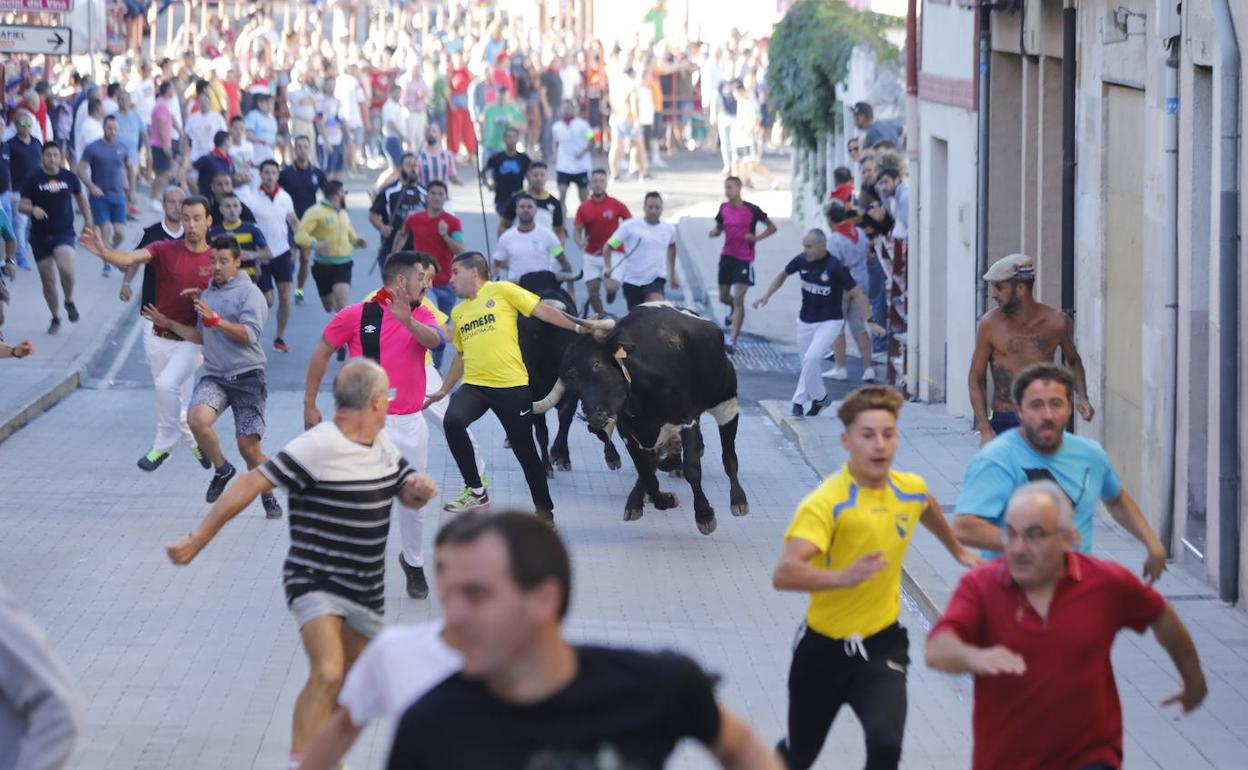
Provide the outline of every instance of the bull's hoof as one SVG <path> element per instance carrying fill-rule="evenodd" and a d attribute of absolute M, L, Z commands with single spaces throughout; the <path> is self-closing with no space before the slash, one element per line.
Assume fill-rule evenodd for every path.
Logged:
<path fill-rule="evenodd" d="M 644 511 L 642 508 L 626 508 L 624 514 L 624 521 L 628 522 L 632 521 L 636 521 L 642 518 Z"/>
<path fill-rule="evenodd" d="M 680 470 L 682 462 L 680 454 L 667 454 L 660 457 L 657 462 L 657 466 L 658 470 L 671 472 Z"/>
<path fill-rule="evenodd" d="M 748 515 L 749 511 L 749 503 L 744 501 L 739 503 L 733 503 L 730 508 L 732 515 L 738 517 Z"/>
<path fill-rule="evenodd" d="M 683 470 L 679 468 L 669 470 L 668 474 L 669 478 L 677 478 L 675 479 L 683 478 L 684 476 Z"/>
<path fill-rule="evenodd" d="M 651 499 L 658 510 L 665 510 L 677 507 L 679 503 L 678 499 L 675 494 L 666 492 L 660 492 Z"/>
<path fill-rule="evenodd" d="M 620 457 L 618 455 L 614 457 L 608 457 L 606 460 L 607 467 L 612 471 L 619 470 L 622 466 Z"/>
<path fill-rule="evenodd" d="M 700 533 L 704 535 L 710 535 L 717 529 L 717 521 L 713 513 L 710 518 L 704 520 L 700 519 L 696 520 L 697 527 Z"/>
<path fill-rule="evenodd" d="M 566 472 L 571 471 L 572 467 L 571 461 L 569 459 L 561 458 L 554 461 L 554 466 L 556 470 Z"/>

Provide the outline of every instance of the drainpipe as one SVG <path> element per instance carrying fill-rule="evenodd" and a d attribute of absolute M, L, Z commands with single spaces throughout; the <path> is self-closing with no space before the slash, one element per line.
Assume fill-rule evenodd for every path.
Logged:
<path fill-rule="evenodd" d="M 1238 561 L 1240 542 L 1239 511 L 1239 370 L 1239 219 L 1240 57 L 1229 0 L 1214 0 L 1212 7 L 1221 56 L 1219 71 L 1221 80 L 1221 185 L 1219 213 L 1219 407 L 1218 434 L 1219 456 L 1219 594 L 1223 601 L 1234 604 L 1238 599 Z"/>
<path fill-rule="evenodd" d="M 906 24 L 906 133 L 908 138 L 906 152 L 911 188 L 909 220 L 913 226 L 908 230 L 907 289 L 907 314 L 908 322 L 901 351 L 905 363 L 903 371 L 905 389 L 914 399 L 918 398 L 919 368 L 921 349 L 919 344 L 920 316 L 923 292 L 919 269 L 914 258 L 921 252 L 923 229 L 920 191 L 922 188 L 918 93 L 919 52 L 917 0 L 908 0 Z M 942 303 L 945 298 L 928 298 Z"/>
<path fill-rule="evenodd" d="M 977 287 L 975 294 L 976 301 L 975 312 L 977 321 L 986 312 L 988 284 L 981 279 L 988 269 L 989 178 L 989 148 L 991 31 L 990 18 L 992 2 L 981 2 L 977 10 L 979 46 L 977 112 L 977 177 L 976 248 L 976 267 L 972 285 Z"/>
<path fill-rule="evenodd" d="M 1075 204 L 1076 145 L 1075 139 L 1076 115 L 1076 48 L 1077 14 L 1074 0 L 1063 0 L 1063 57 L 1062 61 L 1063 91 L 1062 220 L 1061 245 L 1062 268 L 1061 283 L 1061 301 L 1063 311 L 1073 320 L 1075 316 L 1075 287 L 1074 283 L 1075 263 L 1075 230 L 1074 226 Z"/>
<path fill-rule="evenodd" d="M 1166 41 L 1170 53 L 1163 57 L 1165 95 L 1162 144 L 1165 162 L 1163 188 L 1167 200 L 1163 208 L 1163 243 L 1165 250 L 1165 272 L 1168 276 L 1165 301 L 1165 325 L 1163 361 L 1167 362 L 1163 422 L 1166 431 L 1163 446 L 1163 508 L 1160 526 L 1160 538 L 1168 553 L 1172 551 L 1174 529 L 1176 472 L 1178 365 L 1178 292 L 1179 278 L 1178 211 L 1178 115 L 1179 101 L 1178 70 L 1180 62 L 1180 36 Z"/>

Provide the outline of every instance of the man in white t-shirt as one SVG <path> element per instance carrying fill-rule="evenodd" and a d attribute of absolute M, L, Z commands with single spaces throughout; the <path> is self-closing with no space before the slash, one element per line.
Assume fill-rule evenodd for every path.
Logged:
<path fill-rule="evenodd" d="M 608 248 L 623 250 L 624 255 L 618 259 L 610 272 L 620 272 L 624 297 L 629 310 L 644 302 L 663 301 L 669 276 L 672 289 L 680 289 L 676 268 L 676 232 L 673 225 L 660 221 L 663 209 L 663 202 L 659 192 L 646 193 L 644 204 L 644 218 L 625 219 L 607 242 Z"/>
<path fill-rule="evenodd" d="M 278 306 L 276 317 L 276 333 L 272 349 L 284 353 L 290 350 L 283 337 L 292 312 L 292 294 L 294 267 L 289 233 L 299 228 L 299 223 L 291 196 L 279 186 L 280 168 L 275 160 L 268 158 L 260 163 L 258 186 L 240 189 L 239 196 L 251 211 L 274 256 L 261 266 L 257 284 L 264 294 L 269 307 L 273 306 L 276 295 Z"/>
<path fill-rule="evenodd" d="M 347 135 L 345 154 L 345 165 L 347 170 L 352 171 L 357 170 L 364 145 L 365 124 L 362 106 L 365 100 L 365 92 L 358 76 L 358 66 L 350 62 L 343 73 L 335 79 L 334 95 L 339 101 Z"/>
<path fill-rule="evenodd" d="M 191 164 L 214 149 L 213 139 L 217 132 L 228 132 L 228 128 L 222 115 L 211 110 L 211 96 L 207 91 L 198 94 L 197 101 L 199 110 L 186 118 L 184 132 L 190 143 L 188 158 Z"/>
<path fill-rule="evenodd" d="M 561 120 L 552 125 L 552 133 L 555 149 L 555 165 L 561 206 L 567 211 L 566 197 L 569 186 L 575 182 L 581 203 L 587 199 L 589 184 L 589 173 L 592 167 L 591 146 L 593 131 L 587 122 L 576 114 L 574 104 L 568 99 L 561 104 Z"/>
<path fill-rule="evenodd" d="M 556 260 L 566 271 L 568 267 L 560 239 L 551 230 L 538 226 L 535 222 L 537 207 L 531 196 L 521 193 L 516 199 L 517 226 L 505 231 L 498 241 L 494 255 L 497 268 L 507 270 L 508 280 L 518 283 L 522 276 L 529 273 L 548 270 L 556 271 Z"/>

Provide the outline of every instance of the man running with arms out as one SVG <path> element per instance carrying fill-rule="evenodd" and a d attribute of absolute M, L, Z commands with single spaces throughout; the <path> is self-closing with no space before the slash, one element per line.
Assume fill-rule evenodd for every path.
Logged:
<path fill-rule="evenodd" d="M 1073 322 L 1064 313 L 1034 300 L 1035 265 L 1031 258 L 1021 254 L 1013 254 L 995 262 L 983 277 L 991 286 L 991 293 L 998 306 L 985 314 L 978 325 L 968 384 L 976 427 L 981 433 L 981 444 L 987 444 L 1000 433 L 1019 426 L 1020 420 L 1013 401 L 1012 381 L 1024 369 L 1032 364 L 1053 362 L 1055 352 L 1060 348 L 1064 359 L 1073 372 L 1078 389 L 1077 410 L 1085 421 L 1093 420 L 1094 410 L 1087 398 L 1086 375 L 1073 338 Z M 993 396 L 991 413 L 988 408 L 986 376 L 990 368 L 993 381 Z"/>
<path fill-rule="evenodd" d="M 304 214 L 294 235 L 296 245 L 314 250 L 314 263 L 312 273 L 324 310 L 334 313 L 347 306 L 353 267 L 353 251 L 366 245 L 366 241 L 354 231 L 345 207 L 346 193 L 342 181 L 331 180 L 325 183 L 323 200 Z M 346 355 L 340 350 L 339 361 Z"/>
<path fill-rule="evenodd" d="M 973 567 L 980 557 L 960 545 L 922 477 L 891 468 L 898 443 L 897 416 L 904 402 L 899 392 L 884 386 L 865 386 L 848 395 L 837 412 L 845 428 L 840 443 L 849 456 L 847 463 L 801 502 L 785 535 L 785 549 L 772 579 L 776 589 L 811 593 L 803 635 L 795 648 L 789 676 L 788 736 L 776 748 L 791 770 L 812 768 L 841 705 L 848 704 L 864 727 L 868 769 L 883 770 L 899 767 L 907 706 L 906 669 L 909 662 L 907 630 L 899 624 L 902 561 L 918 523 L 927 528 L 962 566 Z"/>
<path fill-rule="evenodd" d="M 276 161 L 269 158 L 260 163 L 260 184 L 258 188 L 244 188 L 247 206 L 252 209 L 256 221 L 273 256 L 261 264 L 257 284 L 263 293 L 270 308 L 274 305 L 274 288 L 276 283 L 277 315 L 273 349 L 283 353 L 290 352 L 284 338 L 292 309 L 292 291 L 294 272 L 289 233 L 298 228 L 299 220 L 296 216 L 292 198 L 279 184 L 280 168 Z"/>
<path fill-rule="evenodd" d="M 869 300 L 848 269 L 829 252 L 826 234 L 818 228 L 808 231 L 803 240 L 803 253 L 795 257 L 776 275 L 764 295 L 753 303 L 754 309 L 761 309 L 791 274 L 800 273 L 802 297 L 797 326 L 797 342 L 802 362 L 798 385 L 792 400 L 792 415 L 802 417 L 805 402 L 811 402 L 806 416 L 816 416 L 831 402 L 831 396 L 823 382 L 821 368 L 825 353 L 844 328 L 844 309 L 847 304 L 843 299 L 856 303 L 872 333 L 883 334 L 884 330 L 871 320 Z"/>
<path fill-rule="evenodd" d="M 676 271 L 676 231 L 673 225 L 661 221 L 663 201 L 659 192 L 651 191 L 646 194 L 644 201 L 644 217 L 624 220 L 603 248 L 623 251 L 625 255 L 604 273 L 604 279 L 609 278 L 614 270 L 620 270 L 623 292 L 628 311 L 645 302 L 664 301 L 669 276 L 673 290 L 681 288 Z"/>
<path fill-rule="evenodd" d="M 729 354 L 734 351 L 745 318 L 745 294 L 755 282 L 754 270 L 755 244 L 775 233 L 778 229 L 761 208 L 741 198 L 742 181 L 737 177 L 731 175 L 725 179 L 724 188 L 727 201 L 721 204 L 715 218 L 716 226 L 708 234 L 712 239 L 724 234 L 725 240 L 721 253 L 718 273 L 719 299 L 721 304 L 732 308 L 724 323 L 728 337 L 726 345 Z M 754 234 L 759 224 L 766 226 L 761 234 Z"/>
<path fill-rule="evenodd" d="M 556 533 L 524 513 L 456 517 L 437 536 L 439 598 L 445 614 L 445 637 L 455 642 L 462 655 L 462 669 L 434 687 L 406 711 L 398 725 L 387 767 L 391 770 L 443 770 L 447 768 L 662 768 L 682 738 L 694 738 L 710 751 L 719 766 L 736 770 L 782 770 L 777 760 L 747 724 L 716 701 L 713 678 L 694 661 L 680 654 L 568 644 L 560 628 L 570 606 L 571 570 L 568 552 Z"/>
<path fill-rule="evenodd" d="M 70 323 L 79 321 L 79 312 L 73 301 L 74 275 L 74 221 L 73 204 L 75 200 L 84 219 L 84 235 L 94 229 L 93 217 L 85 190 L 76 175 L 62 167 L 62 154 L 59 144 L 51 142 L 44 145 L 41 151 L 41 166 L 27 177 L 21 186 L 20 213 L 32 218 L 29 240 L 32 254 L 38 268 L 45 300 L 52 316 L 47 333 L 56 335 L 61 325 L 56 280 L 58 274 L 64 297 L 64 307 Z"/>
<path fill-rule="evenodd" d="M 457 296 L 464 300 L 455 306 L 451 318 L 453 343 L 462 356 L 456 357 L 442 386 L 428 395 L 426 405 L 444 399 L 463 375 L 464 384 L 452 395 L 444 420 L 445 438 L 466 485 L 458 499 L 444 506 L 444 510 L 457 514 L 489 506 L 489 501 L 468 434 L 468 428 L 488 410 L 493 411 L 503 427 L 513 451 L 522 468 L 538 515 L 553 523 L 553 508 L 544 467 L 537 452 L 532 426 L 532 395 L 518 340 L 517 317 L 521 314 L 579 333 L 579 328 L 552 305 L 541 304 L 538 296 L 512 283 L 490 281 L 487 260 L 478 252 L 466 252 L 457 256 L 452 263 L 452 282 Z"/>
<path fill-rule="evenodd" d="M 419 304 L 426 276 L 425 265 L 434 263 L 431 256 L 414 252 L 400 252 L 391 256 L 382 272 L 383 289 L 364 302 L 351 305 L 337 313 L 326 327 L 308 367 L 304 398 L 304 424 L 307 429 L 321 422 L 321 414 L 316 405 L 316 397 L 334 351 L 345 346 L 352 357 L 366 357 L 380 363 L 394 387 L 395 393 L 389 404 L 385 432 L 413 469 L 424 473 L 428 463 L 428 427 L 421 411 L 426 397 L 425 361 L 428 351 L 442 348 L 445 344 L 444 333 L 438 326 L 433 314 Z M 423 569 L 422 539 L 424 512 L 399 505 L 398 515 L 403 548 L 398 559 L 406 575 L 408 596 L 422 600 L 429 592 Z"/>
<path fill-rule="evenodd" d="M 581 203 L 576 214 L 574 226 L 574 239 L 583 252 L 582 269 L 586 284 L 589 306 L 600 317 L 605 311 L 599 291 L 604 275 L 610 272 L 612 251 L 607 245 L 607 241 L 617 230 L 623 221 L 631 218 L 631 212 L 624 203 L 606 194 L 608 175 L 605 170 L 599 169 L 589 173 L 590 198 Z M 614 301 L 614 292 L 608 292 L 607 303 Z"/>
<path fill-rule="evenodd" d="M 185 327 L 195 327 L 199 319 L 191 294 L 207 287 L 212 275 L 211 250 L 205 238 L 211 223 L 208 200 L 200 196 L 191 196 L 182 201 L 180 208 L 183 239 L 158 240 L 128 251 L 119 251 L 107 247 L 94 229 L 85 230 L 80 241 L 85 249 L 131 274 L 129 268 L 146 263 L 153 278 L 151 302 L 144 293 L 144 314 L 150 321 L 152 311 Z M 188 384 L 203 361 L 202 345 L 199 340 L 183 337 L 174 329 L 154 322 L 145 347 L 153 374 L 157 420 L 157 432 L 153 448 L 138 463 L 142 470 L 153 471 L 168 458 L 170 450 L 186 432 L 189 401 Z M 177 196 L 176 188 L 168 188 L 165 195 L 167 221 Z M 209 467 L 207 458 L 196 454 L 202 465 Z"/>
<path fill-rule="evenodd" d="M 1200 706 L 1208 690 L 1195 645 L 1174 608 L 1156 591 L 1117 563 L 1078 553 L 1074 511 L 1065 490 L 1046 479 L 1021 486 L 1010 497 L 1000 541 L 1006 554 L 965 574 L 927 639 L 926 660 L 930 667 L 953 674 L 974 675 L 973 770 L 1073 768 L 1104 770 L 1123 767 L 1123 719 L 1110 653 L 1118 633 L 1127 627 L 1139 634 L 1149 627 L 1178 670 L 1183 685 L 1161 705 L 1178 704 L 1185 715 Z M 1156 683 L 1150 677 L 1145 693 Z"/>
<path fill-rule="evenodd" d="M 1019 429 L 1007 431 L 979 450 L 968 468 L 957 504 L 954 528 L 961 543 L 993 553 L 1000 550 L 1002 521 L 1012 492 L 1028 482 L 1046 478 L 1059 484 L 1075 506 L 1074 523 L 1081 536 L 1076 548 L 1082 553 L 1092 553 L 1095 511 L 1098 501 L 1102 502 L 1114 520 L 1146 547 L 1147 555 L 1142 572 L 1151 582 L 1159 579 L 1166 568 L 1166 550 L 1143 515 L 1136 501 L 1121 485 L 1120 479 L 1103 447 L 1096 442 L 1066 431 L 1076 393 L 1074 376 L 1069 369 L 1049 362 L 1029 366 L 1012 379 L 1014 406 L 1020 420 Z"/>
<path fill-rule="evenodd" d="M 521 193 L 517 197 L 514 207 L 518 221 L 517 225 L 503 233 L 497 243 L 493 257 L 496 270 L 506 270 L 508 281 L 518 284 L 521 278 L 528 273 L 553 270 L 556 264 L 565 272 L 570 272 L 570 265 L 558 236 L 536 223 L 537 207 L 535 201 L 526 193 Z"/>
<path fill-rule="evenodd" d="M 288 492 L 291 546 L 282 571 L 287 603 L 300 628 L 301 641 L 309 659 L 309 677 L 295 702 L 290 767 L 298 767 L 303 750 L 331 713 L 343 678 L 367 643 L 383 629 L 385 550 L 393 498 L 411 507 L 420 507 L 437 494 L 437 487 L 429 476 L 414 472 L 384 432 L 390 385 L 383 369 L 370 360 L 353 360 L 342 367 L 333 383 L 335 418 L 305 432 L 257 469 L 244 475 L 217 501 L 196 530 L 165 547 L 170 560 L 177 565 L 189 564 L 223 527 L 258 496 L 281 486 Z"/>

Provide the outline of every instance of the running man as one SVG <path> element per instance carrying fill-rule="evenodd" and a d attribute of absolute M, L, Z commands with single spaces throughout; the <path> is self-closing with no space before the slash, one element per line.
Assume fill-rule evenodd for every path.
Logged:
<path fill-rule="evenodd" d="M 460 513 L 487 507 L 490 501 L 479 472 L 467 429 L 488 410 L 493 411 L 503 427 L 513 452 L 522 467 L 537 514 L 547 521 L 553 523 L 553 508 L 544 467 L 538 454 L 532 428 L 532 395 L 518 340 L 517 318 L 520 313 L 569 330 L 580 329 L 553 306 L 540 303 L 538 296 L 512 283 L 490 281 L 487 259 L 476 251 L 457 255 L 452 264 L 452 283 L 461 301 L 451 313 L 453 343 L 462 356 L 454 358 L 445 382 L 427 396 L 426 407 L 445 398 L 463 375 L 464 384 L 452 395 L 444 420 L 445 438 L 466 485 L 460 497 L 444 506 L 445 511 Z"/>
<path fill-rule="evenodd" d="M 317 203 L 317 193 L 327 180 L 326 173 L 312 163 L 312 139 L 306 135 L 297 135 L 294 140 L 294 158 L 292 163 L 283 167 L 279 174 L 279 185 L 291 196 L 294 206 L 295 216 L 301 220 L 307 210 Z M 295 304 L 304 304 L 304 288 L 310 272 L 312 249 L 300 246 L 298 272 L 295 293 Z"/>
<path fill-rule="evenodd" d="M 765 294 L 753 303 L 754 309 L 762 309 L 791 274 L 801 274 L 801 303 L 797 324 L 797 343 L 802 362 L 797 388 L 792 399 L 792 413 L 796 418 L 804 415 L 804 403 L 811 402 L 805 416 L 817 416 L 831 401 L 831 396 L 823 382 L 821 368 L 825 353 L 844 328 L 844 308 L 850 302 L 855 303 L 865 319 L 865 323 L 873 334 L 883 334 L 884 330 L 871 320 L 869 299 L 848 269 L 829 252 L 826 234 L 820 228 L 809 230 L 803 240 L 803 252 L 795 257 L 775 276 Z"/>
<path fill-rule="evenodd" d="M 981 435 L 981 445 L 986 445 L 1000 433 L 1020 426 L 1020 418 L 1013 401 L 1012 382 L 1024 368 L 1037 363 L 1052 363 L 1058 348 L 1074 375 L 1077 389 L 1076 409 L 1085 421 L 1091 421 L 1095 412 L 1087 397 L 1086 374 L 1074 341 L 1072 320 L 1063 313 L 1034 300 L 1035 265 L 1031 258 L 1021 254 L 1013 254 L 995 262 L 982 278 L 991 284 L 991 293 L 998 306 L 986 313 L 979 323 L 968 379 L 969 390 L 976 426 Z M 993 396 L 991 412 L 988 407 L 986 377 L 989 368 L 992 372 Z"/>
<path fill-rule="evenodd" d="M 555 271 L 556 265 L 564 272 L 570 272 L 570 266 L 559 237 L 549 230 L 536 224 L 537 206 L 533 198 L 526 193 L 517 195 L 515 206 L 517 225 L 503 233 L 497 243 L 493 257 L 496 270 L 506 271 L 508 281 L 518 284 L 521 278 L 528 273 L 543 271 Z"/>
<path fill-rule="evenodd" d="M 89 201 L 93 221 L 101 227 L 104 239 L 113 248 L 119 247 L 123 239 L 127 222 L 131 165 L 128 152 L 123 143 L 118 139 L 119 123 L 115 115 L 110 115 L 103 120 L 104 136 L 86 146 L 76 167 L 77 173 L 90 193 Z M 107 276 L 112 267 L 105 263 L 103 274 Z"/>
<path fill-rule="evenodd" d="M 188 418 L 191 430 L 203 452 L 215 469 L 206 494 L 206 502 L 215 502 L 237 471 L 226 459 L 212 425 L 228 406 L 232 412 L 239 450 L 250 471 L 264 462 L 261 441 L 265 426 L 265 408 L 267 397 L 265 361 L 261 337 L 268 310 L 262 294 L 242 269 L 241 250 L 232 235 L 217 235 L 211 241 L 212 281 L 202 293 L 191 292 L 198 323 L 193 326 L 175 322 L 153 307 L 147 311 L 148 319 L 202 345 L 204 353 L 204 373 L 193 391 Z M 270 492 L 261 499 L 267 518 L 281 518 L 281 506 Z"/>
<path fill-rule="evenodd" d="M 592 141 L 595 134 L 587 122 L 577 114 L 575 106 L 571 100 L 564 100 L 560 107 L 560 120 L 551 127 L 560 204 L 566 210 L 569 185 L 576 184 L 581 205 L 586 202 L 590 183 L 589 174 L 592 168 Z"/>
<path fill-rule="evenodd" d="M 455 295 L 450 283 L 451 263 L 455 255 L 465 251 L 462 221 L 444 209 L 448 195 L 446 182 L 434 179 L 426 190 L 426 208 L 409 214 L 403 225 L 403 229 L 397 240 L 408 248 L 431 255 L 436 259 L 437 272 L 432 284 L 428 285 L 426 292 L 443 315 L 449 315 L 455 303 Z M 440 367 L 445 349 L 436 352 L 433 357 L 436 366 Z"/>
<path fill-rule="evenodd" d="M 290 352 L 284 337 L 292 310 L 292 292 L 294 269 L 289 235 L 300 225 L 290 194 L 281 188 L 279 182 L 280 168 L 275 160 L 269 158 L 260 162 L 260 184 L 257 189 L 244 188 L 246 202 L 252 210 L 271 252 L 276 255 L 261 264 L 257 284 L 264 294 L 269 307 L 273 308 L 276 286 L 277 314 L 273 350 L 284 353 Z"/>
<path fill-rule="evenodd" d="M 557 197 L 550 194 L 545 187 L 548 171 L 547 163 L 536 161 L 531 163 L 525 175 L 526 187 L 523 192 L 532 198 L 537 208 L 537 223 L 556 234 L 562 243 L 565 237 L 564 224 L 564 210 Z M 511 196 L 504 209 L 499 213 L 500 219 L 497 233 L 499 237 L 514 224 L 517 218 L 516 207 L 522 193 L 518 192 Z"/>
<path fill-rule="evenodd" d="M 235 239 L 241 250 L 242 258 L 242 272 L 255 283 L 258 283 L 262 265 L 271 259 L 272 254 L 264 234 L 254 222 L 244 222 L 241 217 L 243 203 L 237 195 L 230 193 L 222 198 L 219 207 L 222 218 L 219 222 L 215 219 L 207 234 L 210 244 L 217 236 L 228 235 Z"/>
<path fill-rule="evenodd" d="M 345 207 L 346 193 L 342 181 L 330 180 L 324 184 L 323 200 L 303 214 L 294 236 L 295 243 L 301 247 L 312 249 L 315 253 L 312 273 L 324 310 L 334 313 L 346 307 L 353 271 L 353 251 L 366 245 L 366 241 L 354 231 Z M 340 360 L 345 355 L 340 350 Z"/>
<path fill-rule="evenodd" d="M 401 229 L 410 215 L 425 208 L 427 204 L 427 190 L 418 183 L 419 170 L 417 156 L 411 153 L 401 155 L 398 168 L 399 178 L 376 193 L 368 214 L 370 223 L 381 235 L 377 258 L 378 267 L 383 267 L 386 258 L 391 252 L 401 250 L 393 247 Z"/>
<path fill-rule="evenodd" d="M 723 181 L 727 201 L 721 204 L 715 218 L 716 225 L 709 233 L 709 238 L 725 237 L 718 268 L 719 301 L 732 309 L 724 322 L 728 337 L 726 348 L 730 354 L 734 351 L 745 318 L 745 294 L 755 282 L 754 269 L 755 245 L 774 234 L 778 229 L 761 208 L 741 198 L 742 182 L 737 176 L 729 176 Z M 760 224 L 765 226 L 762 233 L 755 232 Z"/>
<path fill-rule="evenodd" d="M 428 427 L 421 411 L 426 397 L 426 355 L 445 346 L 445 334 L 432 314 L 419 303 L 425 288 L 426 265 L 437 266 L 431 256 L 414 252 L 398 252 L 388 260 L 382 274 L 383 289 L 364 302 L 351 305 L 338 312 L 325 329 L 308 367 L 304 398 L 304 423 L 307 430 L 322 421 L 315 399 L 334 351 L 346 347 L 351 357 L 366 357 L 381 364 L 394 388 L 394 395 L 389 403 L 385 431 L 413 470 L 424 472 L 428 465 Z M 423 570 L 423 511 L 399 505 L 398 515 L 403 546 L 399 560 L 407 579 L 406 593 L 414 599 L 424 599 L 429 592 Z"/>
<path fill-rule="evenodd" d="M 579 205 L 574 222 L 574 239 L 582 251 L 582 269 L 586 283 L 589 307 L 600 317 L 605 311 L 599 290 L 604 276 L 611 271 L 612 248 L 607 248 L 607 241 L 617 230 L 621 222 L 631 218 L 631 212 L 624 203 L 606 194 L 608 177 L 606 170 L 596 169 L 589 174 L 590 197 Z M 608 303 L 614 300 L 614 292 L 608 292 Z"/>
<path fill-rule="evenodd" d="M 189 397 L 184 396 L 188 382 L 204 360 L 201 339 L 181 335 L 175 328 L 153 320 L 153 315 L 175 322 L 184 329 L 196 327 L 199 318 L 191 295 L 206 288 L 212 276 L 212 252 L 206 238 L 211 223 L 207 200 L 200 196 L 190 196 L 181 203 L 183 238 L 156 241 L 132 250 L 116 250 L 106 246 L 97 231 L 91 228 L 83 232 L 80 242 L 87 251 L 130 273 L 129 268 L 142 264 L 150 264 L 153 277 L 153 301 L 144 305 L 144 316 L 152 322 L 151 339 L 145 343 L 149 364 L 153 371 L 157 421 L 157 432 L 153 448 L 139 462 L 139 468 L 152 472 L 165 461 L 180 436 L 185 435 Z M 166 190 L 166 220 L 172 207 L 170 196 L 176 196 L 171 188 Z M 193 449 L 202 466 L 209 467 L 208 460 Z"/>
<path fill-rule="evenodd" d="M 514 194 L 522 190 L 529 169 L 533 162 L 527 154 L 518 150 L 519 132 L 516 128 L 508 128 L 504 133 L 504 150 L 490 156 L 485 164 L 484 177 L 487 188 L 494 193 L 494 211 L 501 217 L 506 210 Z"/>
<path fill-rule="evenodd" d="M 676 231 L 673 225 L 661 221 L 663 201 L 659 192 L 651 191 L 646 194 L 644 201 L 644 217 L 640 220 L 634 218 L 625 220 L 607 241 L 604 250 L 608 248 L 623 251 L 625 255 L 604 273 L 604 279 L 609 279 L 613 271 L 622 268 L 622 288 L 628 311 L 645 302 L 664 301 L 669 276 L 672 289 L 681 289 L 676 270 Z M 608 303 L 612 300 L 612 292 L 608 288 Z"/>
<path fill-rule="evenodd" d="M 865 386 L 848 395 L 837 412 L 844 426 L 841 441 L 849 456 L 846 464 L 817 487 L 800 504 L 785 535 L 785 547 L 772 579 L 776 589 L 811 593 L 804 631 L 795 649 L 789 676 L 788 733 L 776 749 L 791 770 L 805 770 L 814 764 L 841 705 L 849 704 L 865 730 L 867 767 L 876 770 L 899 767 L 907 706 L 906 669 L 909 662 L 907 630 L 899 624 L 902 561 L 918 523 L 927 528 L 962 566 L 971 567 L 980 562 L 979 556 L 960 545 L 921 476 L 891 469 L 898 442 L 897 417 L 904 401 L 898 392 L 885 386 Z"/>
<path fill-rule="evenodd" d="M 77 175 L 62 167 L 62 153 L 59 144 L 50 141 L 41 148 L 40 168 L 30 174 L 22 184 L 19 211 L 32 219 L 29 240 L 32 255 L 38 268 L 45 300 L 52 316 L 47 334 L 59 333 L 61 323 L 56 280 L 59 276 L 66 314 L 70 322 L 78 322 L 80 315 L 73 301 L 75 240 L 73 202 L 77 201 L 84 223 L 83 236 L 94 230 L 94 222 L 86 192 Z"/>
<path fill-rule="evenodd" d="M 353 360 L 342 367 L 334 381 L 335 419 L 320 424 L 291 441 L 277 455 L 230 486 L 194 531 L 165 547 L 169 558 L 176 565 L 189 564 L 229 520 L 248 507 L 255 498 L 280 486 L 288 492 L 291 546 L 282 572 L 287 603 L 298 624 L 303 647 L 309 658 L 309 677 L 295 702 L 290 765 L 296 768 L 308 743 L 329 717 L 344 678 L 365 646 L 383 628 L 385 552 L 393 498 L 410 507 L 421 507 L 438 493 L 432 478 L 413 471 L 384 432 L 390 385 L 383 369 L 370 360 Z"/>

